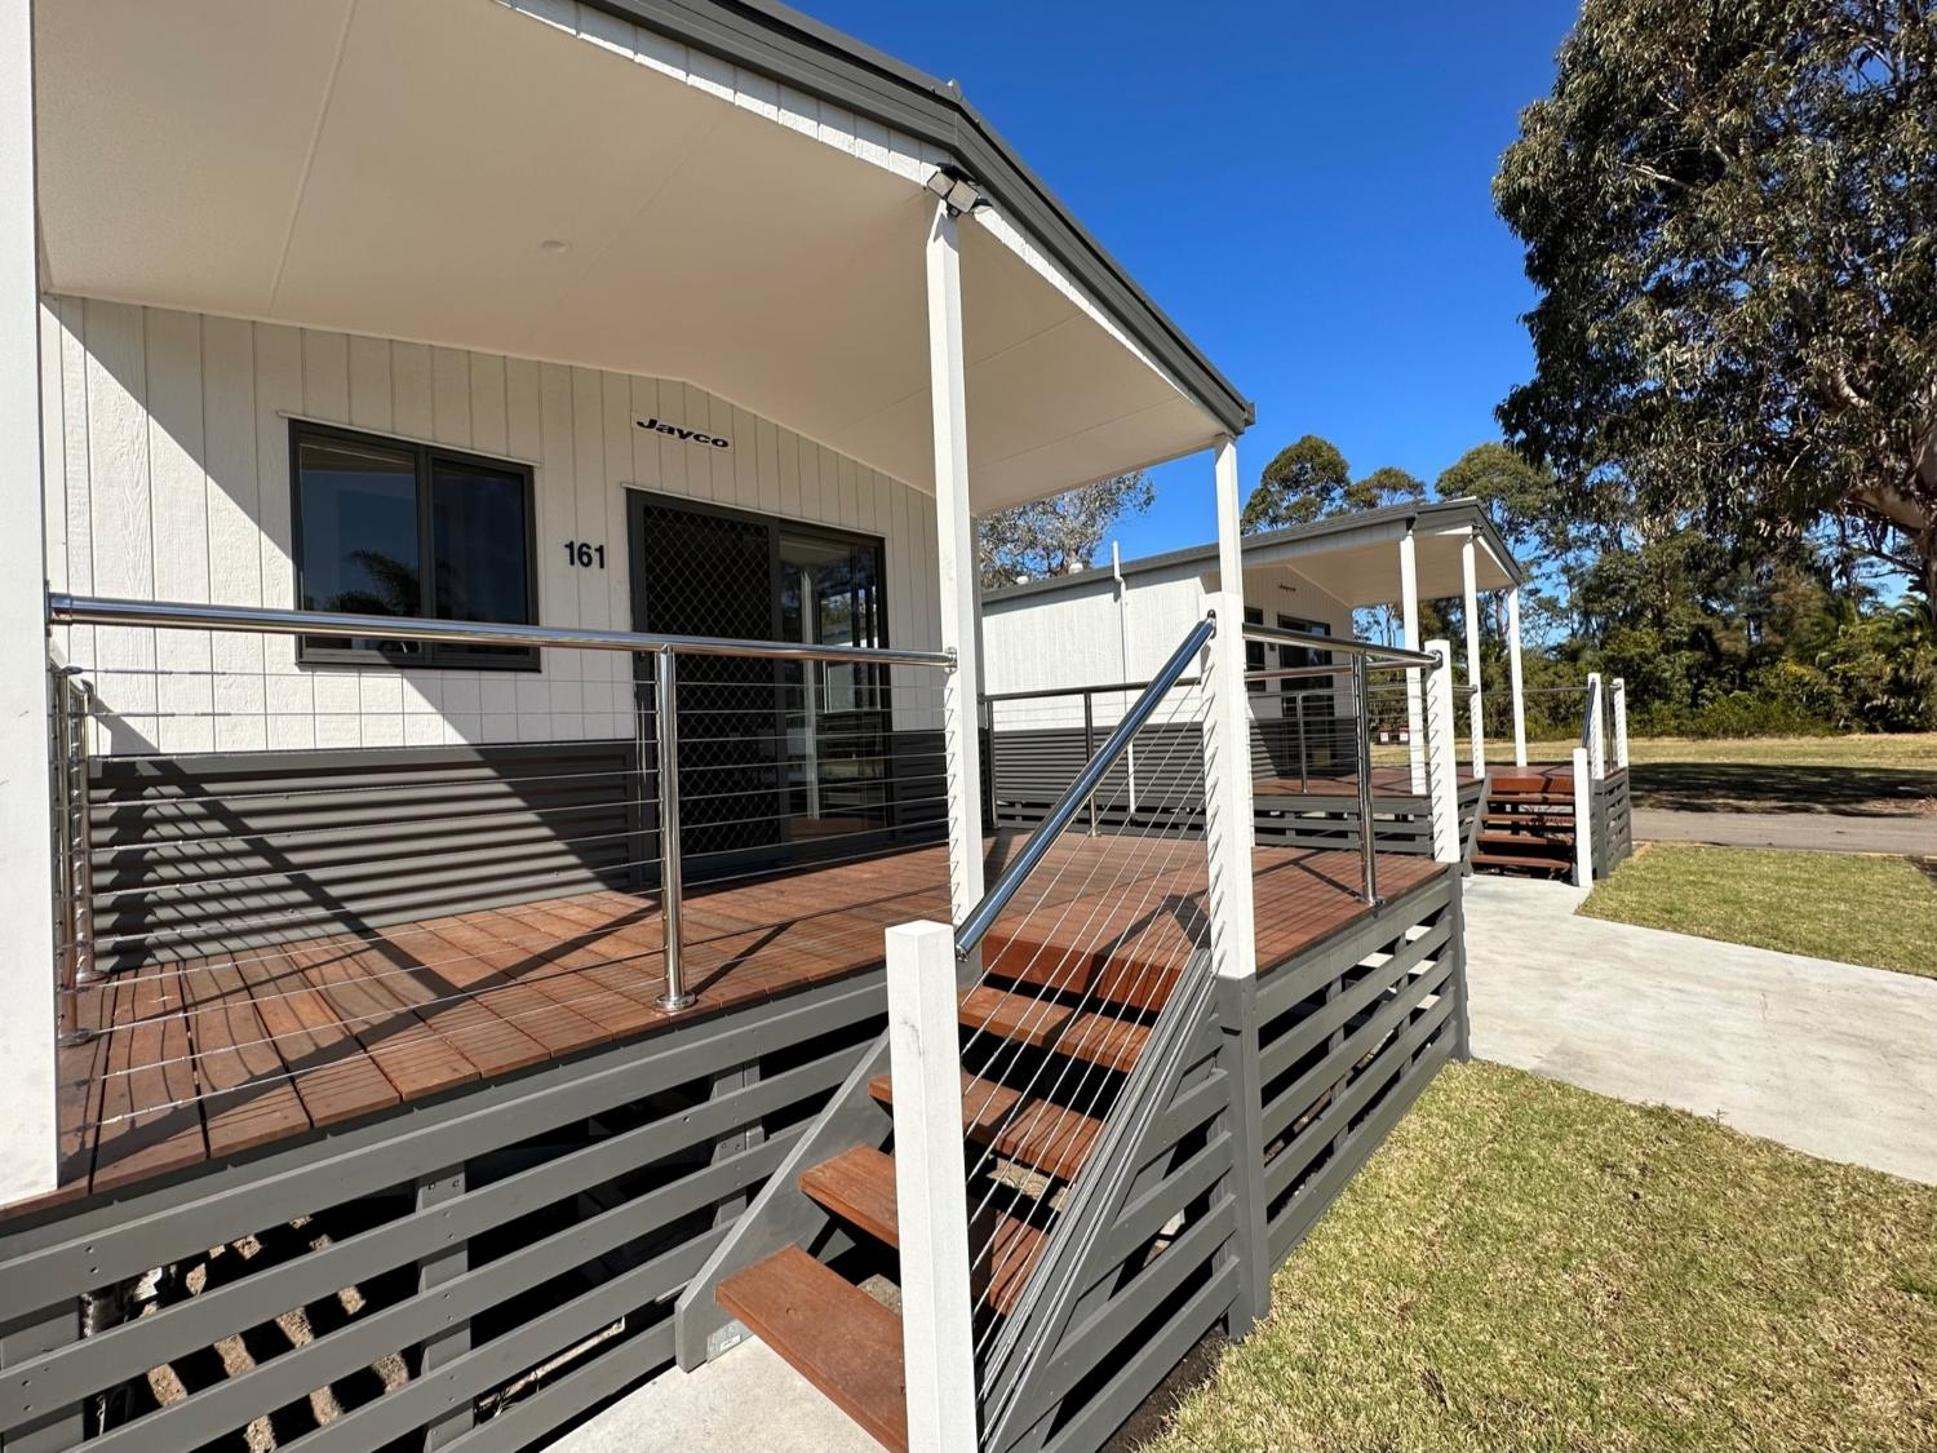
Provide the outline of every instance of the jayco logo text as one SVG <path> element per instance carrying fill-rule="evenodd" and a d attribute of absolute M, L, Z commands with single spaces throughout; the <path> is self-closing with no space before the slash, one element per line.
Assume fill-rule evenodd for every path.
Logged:
<path fill-rule="evenodd" d="M 639 427 L 697 444 L 723 449 L 731 448 L 730 440 L 670 424 L 655 417 L 636 421 Z"/>

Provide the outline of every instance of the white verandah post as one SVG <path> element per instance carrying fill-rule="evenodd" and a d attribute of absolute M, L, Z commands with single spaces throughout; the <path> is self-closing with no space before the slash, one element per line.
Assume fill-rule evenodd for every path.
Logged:
<path fill-rule="evenodd" d="M 901 1263 L 903 1360 L 910 1448 L 927 1453 L 974 1453 L 979 1439 L 963 1139 L 958 972 L 952 926 L 923 921 L 891 927 L 886 934 L 890 1070 L 893 1078 L 898 1239 Z M 943 690 L 952 921 L 965 920 L 984 892 L 978 723 L 980 718 L 976 556 L 969 496 L 958 219 L 946 200 L 937 202 L 925 249 L 942 644 L 956 659 Z"/>
<path fill-rule="evenodd" d="M 1593 883 L 1592 824 L 1592 806 L 1593 792 L 1589 751 L 1577 745 L 1572 752 L 1572 777 L 1574 801 L 1575 869 L 1575 883 L 1582 888 L 1591 888 Z"/>
<path fill-rule="evenodd" d="M 959 1014 L 952 928 L 930 921 L 891 926 L 885 934 L 890 1056 L 894 1085 L 896 1214 L 900 1254 L 904 1369 L 909 1448 L 924 1453 L 974 1453 L 978 1440 L 966 1185 L 964 1168 Z"/>
<path fill-rule="evenodd" d="M 1409 525 L 1399 544 L 1399 556 L 1403 645 L 1408 651 L 1421 652 L 1422 627 L 1418 589 L 1416 539 Z M 1410 791 L 1415 795 L 1425 793 L 1427 786 L 1421 671 L 1416 667 L 1408 667 L 1405 676 L 1406 682 Z"/>
<path fill-rule="evenodd" d="M 944 685 L 944 747 L 946 758 L 951 904 L 955 922 L 963 920 L 983 896 L 980 761 L 978 746 L 979 686 L 976 645 L 976 552 L 969 494 L 958 221 L 946 202 L 937 203 L 926 245 L 926 274 L 942 648 L 955 652 L 957 664 Z"/>
<path fill-rule="evenodd" d="M 1607 767 L 1605 737 L 1606 733 L 1604 689 L 1600 672 L 1590 672 L 1587 679 L 1586 698 L 1585 743 L 1589 753 L 1589 764 L 1593 780 L 1598 781 L 1605 779 Z"/>
<path fill-rule="evenodd" d="M 1252 858 L 1255 837 L 1244 636 L 1242 542 L 1239 529 L 1238 474 L 1235 441 L 1225 436 L 1215 447 L 1215 488 L 1219 535 L 1219 589 L 1211 598 L 1218 619 L 1205 682 L 1209 698 L 1205 761 L 1212 951 L 1216 972 L 1222 977 L 1252 978 L 1256 972 Z"/>
<path fill-rule="evenodd" d="M 1424 649 L 1437 660 L 1426 690 L 1426 733 L 1430 767 L 1430 789 L 1431 837 L 1435 861 L 1456 864 L 1463 854 L 1459 831 L 1456 747 L 1456 721 L 1451 664 L 1451 648 L 1449 642 L 1436 639 Z"/>
<path fill-rule="evenodd" d="M 0 921 L 7 926 L 0 961 L 0 1104 L 0 1204 L 52 1190 L 58 1183 L 56 1076 L 56 1004 L 48 681 L 44 544 L 32 25 L 30 0 L 0 0 L 0 437 L 9 445 L 0 464 L 0 761 L 0 839 L 15 848 L 0 879 Z"/>
<path fill-rule="evenodd" d="M 1255 832 L 1244 631 L 1243 568 L 1236 441 L 1224 436 L 1213 446 L 1219 554 L 1218 590 L 1207 593 L 1218 627 L 1207 649 L 1202 688 L 1208 695 L 1204 739 L 1204 779 L 1211 956 L 1221 1024 L 1221 1057 L 1234 1086 L 1223 1120 L 1235 1140 L 1231 1188 L 1238 1208 L 1237 1229 L 1225 1254 L 1235 1264 L 1238 1288 L 1228 1325 L 1236 1336 L 1268 1311 L 1272 1265 L 1264 1172 L 1265 1148 L 1262 1121 L 1262 1077 L 1256 1005 L 1257 979 L 1253 857 Z"/>
<path fill-rule="evenodd" d="M 1517 584 L 1507 590 L 1507 640 L 1511 689 L 1515 767 L 1525 768 L 1528 764 L 1522 658 L 1520 607 L 1520 590 Z"/>
<path fill-rule="evenodd" d="M 1625 682 L 1623 678 L 1615 678 L 1611 684 L 1610 692 L 1612 707 L 1612 730 L 1615 767 L 1624 772 L 1629 766 L 1629 752 Z"/>
<path fill-rule="evenodd" d="M 1477 541 L 1470 530 L 1463 541 L 1461 550 L 1466 671 L 1469 691 L 1468 702 L 1470 737 L 1471 770 L 1475 779 L 1485 776 L 1485 751 L 1482 691 L 1481 638 L 1477 585 Z"/>

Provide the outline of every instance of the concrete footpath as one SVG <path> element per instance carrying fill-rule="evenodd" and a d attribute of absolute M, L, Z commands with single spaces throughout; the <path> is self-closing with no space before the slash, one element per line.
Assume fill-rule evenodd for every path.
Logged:
<path fill-rule="evenodd" d="M 658 1376 L 547 1445 L 548 1453 L 882 1453 L 882 1447 L 763 1343 L 751 1338 L 691 1374 L 672 1370 Z"/>
<path fill-rule="evenodd" d="M 1937 980 L 1577 917 L 1580 890 L 1545 882 L 1483 876 L 1467 880 L 1466 913 L 1474 1054 L 1632 1101 L 1673 1105 L 1821 1157 L 1863 1165 L 1937 1185 Z"/>
<path fill-rule="evenodd" d="M 1795 812 L 1678 811 L 1637 808 L 1632 815 L 1636 840 L 1699 843 L 1741 847 L 1937 856 L 1937 815 L 1866 815 Z"/>

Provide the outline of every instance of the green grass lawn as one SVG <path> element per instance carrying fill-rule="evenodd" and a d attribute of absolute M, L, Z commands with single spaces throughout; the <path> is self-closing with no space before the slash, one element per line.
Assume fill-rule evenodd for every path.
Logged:
<path fill-rule="evenodd" d="M 1629 744 L 1634 804 L 1639 807 L 1689 811 L 1829 812 L 1863 814 L 1932 814 L 1932 840 L 1937 843 L 1937 733 L 1918 734 L 1781 737 L 1705 740 L 1678 738 L 1635 739 Z M 1530 745 L 1530 760 L 1571 761 L 1572 741 Z"/>
<path fill-rule="evenodd" d="M 1646 846 L 1594 889 L 1579 912 L 1589 916 L 1937 978 L 1937 884 L 1903 858 L 1847 854 L 1807 853 L 1661 843 Z"/>
<path fill-rule="evenodd" d="M 1756 766 L 1921 770 L 1937 776 L 1937 733 L 1908 733 L 1891 735 L 1859 734 L 1836 736 L 1777 736 L 1743 739 L 1635 738 L 1630 741 L 1630 765 L 1685 762 Z M 1529 744 L 1530 759 L 1563 761 L 1571 758 L 1574 741 Z"/>
<path fill-rule="evenodd" d="M 1509 1069 L 1476 1063 L 1449 1067 L 1275 1277 L 1272 1315 L 1220 1358 L 1213 1381 L 1189 1394 L 1151 1447 L 1162 1453 L 1256 1450 L 1937 1449 L 1937 1189 L 1813 1159 L 1675 1110 L 1636 1107 Z"/>

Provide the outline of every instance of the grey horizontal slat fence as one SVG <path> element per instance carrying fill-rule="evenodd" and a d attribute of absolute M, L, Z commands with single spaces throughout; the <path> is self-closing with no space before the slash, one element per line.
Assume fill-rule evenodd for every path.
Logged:
<path fill-rule="evenodd" d="M 1459 876 L 1446 872 L 1259 982 L 1256 1015 L 1265 1208 L 1273 1263 L 1287 1255 L 1447 1059 L 1467 1054 L 1464 957 Z"/>
<path fill-rule="evenodd" d="M 1148 726 L 1136 736 L 1134 761 L 1120 761 L 1106 774 L 1095 803 L 1098 830 L 1116 832 L 1142 828 L 1158 818 L 1179 832 L 1202 832 L 1203 817 L 1189 765 L 1200 760 L 1196 724 Z M 1041 822 L 1087 760 L 1086 739 L 1080 726 L 1023 730 L 996 729 L 989 750 L 993 822 L 1001 826 L 1027 828 Z M 1359 842 L 1358 805 L 1352 793 L 1296 791 L 1275 785 L 1256 789 L 1254 800 L 1258 841 L 1287 847 L 1357 852 Z M 1432 853 L 1429 797 L 1381 792 L 1373 800 L 1379 851 L 1423 855 Z M 1297 765 L 1285 772 L 1291 722 L 1253 721 L 1251 741 L 1254 774 L 1275 784 L 1298 775 Z M 1464 781 L 1458 794 L 1462 842 L 1479 813 L 1484 790 L 1478 781 Z M 1325 766 L 1314 752 L 1307 764 L 1312 775 L 1353 770 L 1350 765 Z M 1131 789 L 1133 765 L 1137 770 L 1134 795 Z M 1077 828 L 1087 825 L 1087 817 L 1078 815 Z"/>
<path fill-rule="evenodd" d="M 516 1448 L 672 1360 L 672 1302 L 883 1027 L 886 997 L 877 971 L 399 1112 L 164 1184 L 0 1224 L 0 1448 L 30 1453 L 79 1447 L 173 1453 L 256 1431 L 279 1448 L 376 1450 L 403 1438 L 422 1448 Z M 137 1316 L 123 1294 L 146 1283 L 155 1294 Z M 97 1326 L 79 1337 L 84 1304 Z"/>
<path fill-rule="evenodd" d="M 1101 1446 L 1198 1340 L 1218 1326 L 1239 1337 L 1268 1309 L 1270 1271 L 1285 1259 L 1448 1059 L 1467 1054 L 1460 875 L 1448 871 L 1256 978 L 1219 981 L 1163 1109 L 1130 1154 L 1124 1192 L 1102 1215 L 1108 1228 L 1076 1275 L 1074 1303 L 1029 1369 L 998 1453 L 1090 1453 Z"/>
<path fill-rule="evenodd" d="M 1628 769 L 1610 769 L 1606 777 L 1592 783 L 1592 842 L 1594 873 L 1597 878 L 1606 877 L 1633 852 L 1631 784 Z"/>

